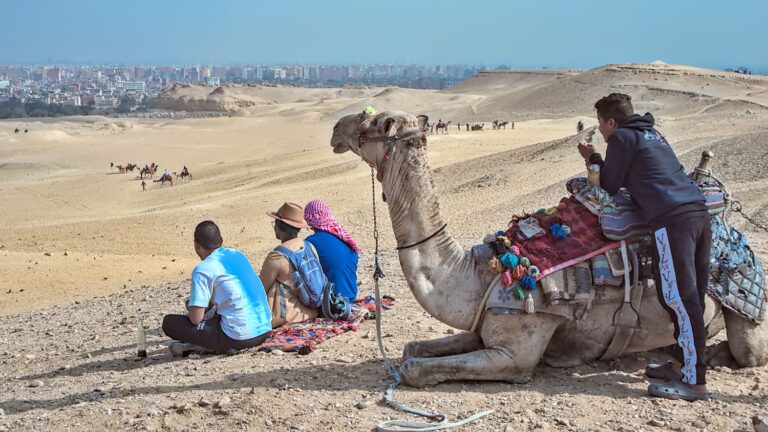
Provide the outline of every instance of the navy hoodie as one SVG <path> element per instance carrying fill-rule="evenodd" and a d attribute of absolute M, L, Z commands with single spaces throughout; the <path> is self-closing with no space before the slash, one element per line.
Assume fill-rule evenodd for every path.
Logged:
<path fill-rule="evenodd" d="M 685 213 L 700 212 L 707 212 L 704 196 L 699 188 L 686 174 L 683 167 L 664 137 L 654 129 L 654 118 L 649 112 L 642 116 L 635 114 L 627 118 L 608 138 L 605 161 L 598 152 L 591 156 L 589 163 L 601 165 L 600 178 L 602 188 L 612 195 L 617 193 L 622 186 L 629 191 L 632 200 L 642 211 L 647 223 L 656 223 Z"/>

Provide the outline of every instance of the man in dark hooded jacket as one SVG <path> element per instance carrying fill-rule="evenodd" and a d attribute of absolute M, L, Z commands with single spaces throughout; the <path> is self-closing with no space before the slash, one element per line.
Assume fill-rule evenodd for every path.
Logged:
<path fill-rule="evenodd" d="M 613 196 L 622 187 L 628 189 L 632 200 L 642 212 L 654 237 L 655 245 L 654 274 L 661 302 L 672 318 L 676 342 L 675 361 L 660 365 L 649 365 L 645 372 L 649 377 L 664 379 L 665 383 L 654 383 L 649 386 L 649 392 L 655 396 L 673 399 L 697 400 L 707 398 L 704 357 L 706 335 L 703 319 L 704 297 L 708 282 L 711 229 L 704 196 L 696 184 L 690 180 L 666 139 L 654 127 L 654 118 L 649 112 L 642 116 L 634 114 L 630 96 L 614 92 L 595 103 L 599 125 L 598 129 L 607 143 L 605 161 L 592 144 L 581 142 L 578 148 L 587 163 L 600 165 L 600 186 Z"/>

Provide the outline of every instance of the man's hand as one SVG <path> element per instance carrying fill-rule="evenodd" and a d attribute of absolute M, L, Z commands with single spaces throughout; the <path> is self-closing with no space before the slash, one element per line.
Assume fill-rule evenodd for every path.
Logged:
<path fill-rule="evenodd" d="M 578 150 L 581 156 L 588 162 L 591 155 L 595 153 L 596 153 L 596 151 L 593 144 L 583 141 L 578 144 Z"/>

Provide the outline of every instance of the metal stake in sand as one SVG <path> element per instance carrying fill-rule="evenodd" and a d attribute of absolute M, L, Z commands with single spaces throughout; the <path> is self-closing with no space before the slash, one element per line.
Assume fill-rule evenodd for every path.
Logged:
<path fill-rule="evenodd" d="M 137 322 L 137 333 L 138 338 L 137 347 L 137 356 L 140 358 L 147 358 L 146 345 L 146 336 L 142 317 L 138 317 Z"/>

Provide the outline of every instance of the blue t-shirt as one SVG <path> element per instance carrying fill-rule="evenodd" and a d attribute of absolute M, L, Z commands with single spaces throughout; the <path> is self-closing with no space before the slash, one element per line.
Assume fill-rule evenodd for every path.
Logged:
<path fill-rule="evenodd" d="M 358 291 L 356 270 L 357 272 L 358 255 L 351 247 L 335 236 L 329 233 L 322 231 L 317 231 L 305 239 L 314 246 L 318 254 L 321 265 L 326 276 L 334 285 L 334 292 L 352 300 L 356 298 Z"/>
<path fill-rule="evenodd" d="M 217 307 L 217 314 L 221 316 L 221 328 L 226 335 L 235 340 L 247 340 L 271 331 L 271 313 L 263 286 L 257 274 L 246 256 L 238 250 L 219 247 L 194 268 L 192 275 L 190 306 L 206 308 L 212 303 Z"/>

